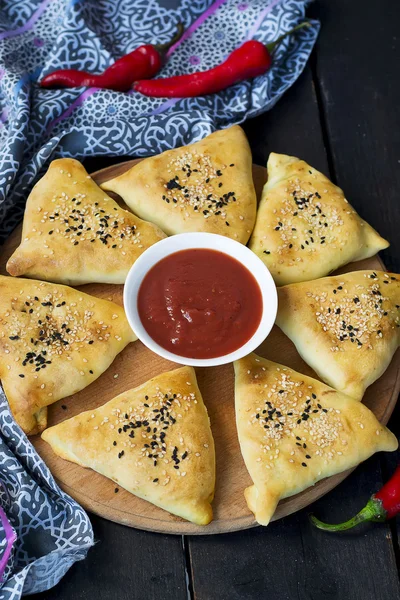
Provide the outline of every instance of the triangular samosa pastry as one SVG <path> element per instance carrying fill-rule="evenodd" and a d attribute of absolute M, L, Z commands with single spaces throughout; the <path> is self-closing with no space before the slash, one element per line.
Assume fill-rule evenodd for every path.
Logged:
<path fill-rule="evenodd" d="M 366 388 L 383 374 L 400 344 L 400 276 L 378 271 L 358 271 L 341 275 L 285 286 L 278 290 L 279 303 L 276 323 L 293 342 L 302 358 L 311 366 L 321 379 L 334 388 L 360 401 Z"/>
<path fill-rule="evenodd" d="M 252 176 L 252 160 L 250 148 L 243 130 L 237 125 L 214 133 L 200 141 L 185 147 L 174 149 L 144 160 L 123 174 L 102 184 L 101 188 L 118 193 L 131 209 L 142 218 L 154 222 L 169 235 L 190 232 L 206 232 L 224 235 L 243 243 L 247 242 L 254 225 L 256 213 L 256 196 Z"/>
<path fill-rule="evenodd" d="M 0 276 L 0 378 L 13 414 L 17 422 L 27 434 L 37 433 L 45 428 L 47 423 L 47 406 L 86 387 L 106 370 L 120 351 L 130 342 L 137 339 L 127 321 L 123 308 L 111 302 L 97 298 L 65 286 L 32 280 Z"/>
<path fill-rule="evenodd" d="M 396 437 L 385 427 L 380 424 L 374 415 L 366 406 L 330 388 L 324 384 L 284 366 L 251 354 L 235 363 L 235 398 L 237 427 L 241 449 L 245 463 L 254 484 L 245 490 L 246 501 L 259 524 L 268 525 L 280 500 L 301 492 L 323 478 L 342 472 L 357 465 L 378 451 L 395 451 L 398 445 Z"/>
<path fill-rule="evenodd" d="M 145 222 L 128 211 L 124 210 L 95 183 L 77 160 L 64 158 L 53 161 L 44 177 L 36 184 L 28 198 L 25 211 L 21 243 L 7 262 L 7 271 L 14 276 L 24 276 L 71 285 L 78 285 L 91 282 L 119 284 L 124 283 L 128 272 L 133 263 L 149 246 L 166 237 L 164 233 L 152 223 Z"/>
<path fill-rule="evenodd" d="M 215 478 L 215 461 L 214 444 L 207 412 L 192 367 L 184 367 L 160 375 L 135 388 L 121 394 L 99 408 L 78 415 L 46 430 L 41 436 L 60 457 L 92 469 L 109 478 L 133 494 L 169 512 L 199 525 L 207 525 L 212 519 L 211 502 L 214 494 Z"/>
<path fill-rule="evenodd" d="M 249 246 L 263 261 L 269 269 L 277 285 L 282 285 L 319 278 L 348 263 L 370 257 L 390 245 L 374 229 L 360 217 L 347 201 L 342 190 L 333 184 L 329 179 L 305 162 L 294 157 L 271 153 L 268 162 L 268 180 L 264 187 L 255 225 Z"/>

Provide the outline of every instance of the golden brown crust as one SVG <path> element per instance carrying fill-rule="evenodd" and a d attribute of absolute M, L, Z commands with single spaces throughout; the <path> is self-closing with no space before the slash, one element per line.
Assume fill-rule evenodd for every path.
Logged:
<path fill-rule="evenodd" d="M 214 494 L 215 478 L 215 459 L 214 446 L 207 411 L 204 405 L 193 368 L 185 367 L 159 375 L 136 388 L 123 393 L 99 408 L 85 412 L 48 429 L 42 434 L 42 438 L 50 444 L 57 455 L 85 467 L 89 467 L 111 479 L 132 493 L 174 514 L 200 525 L 207 525 L 212 519 L 211 502 Z"/>
<path fill-rule="evenodd" d="M 399 317 L 400 295 L 400 276 L 378 271 L 359 271 L 302 283 L 285 286 L 278 289 L 279 305 L 276 323 L 293 342 L 302 357 L 324 381 L 336 389 L 360 401 L 366 388 L 382 375 L 388 366 L 394 353 L 400 344 L 400 324 Z"/>
<path fill-rule="evenodd" d="M 33 434 L 43 430 L 46 425 L 47 406 L 86 387 L 106 370 L 116 356 L 128 343 L 137 339 L 126 319 L 123 309 L 112 302 L 101 300 L 69 287 L 37 281 L 0 276 L 0 378 L 15 419 L 27 434 Z"/>
<path fill-rule="evenodd" d="M 239 125 L 213 133 L 199 142 L 180 148 L 168 151 L 156 156 L 144 160 L 122 175 L 102 184 L 103 189 L 118 193 L 132 210 L 142 218 L 154 222 L 169 235 L 186 232 L 201 231 L 224 235 L 243 243 L 247 242 L 254 226 L 256 211 L 256 197 L 252 176 L 252 161 L 250 148 L 243 131 Z"/>
<path fill-rule="evenodd" d="M 390 245 L 381 236 L 360 217 L 347 201 L 342 190 L 333 184 L 329 179 L 305 162 L 294 157 L 271 153 L 268 162 L 268 181 L 264 187 L 256 222 L 249 246 L 263 261 L 269 269 L 277 285 L 282 285 L 315 279 L 326 275 L 345 264 L 370 257 Z"/>
<path fill-rule="evenodd" d="M 385 427 L 380 424 L 370 410 L 362 404 L 338 392 L 316 380 L 296 372 L 289 368 L 251 354 L 235 363 L 235 394 L 236 418 L 241 450 L 248 470 L 254 484 L 245 490 L 246 502 L 260 524 L 267 525 L 274 513 L 279 500 L 300 492 L 322 479 L 353 467 L 378 451 L 395 451 L 398 445 L 396 437 Z"/>
<path fill-rule="evenodd" d="M 44 177 L 36 184 L 28 198 L 24 217 L 21 243 L 7 262 L 7 271 L 14 276 L 23 276 L 72 285 L 93 282 L 123 284 L 131 265 L 149 246 L 166 237 L 160 229 L 151 223 L 143 221 L 128 211 L 124 210 L 97 185 L 78 161 L 66 158 L 53 161 Z"/>

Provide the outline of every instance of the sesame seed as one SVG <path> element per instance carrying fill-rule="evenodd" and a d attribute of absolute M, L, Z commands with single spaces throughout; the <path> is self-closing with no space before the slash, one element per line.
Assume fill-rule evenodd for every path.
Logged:
<path fill-rule="evenodd" d="M 270 224 L 271 233 L 263 238 L 274 244 L 273 251 L 282 257 L 278 264 L 293 265 L 293 256 L 298 252 L 315 253 L 315 242 L 319 242 L 321 246 L 325 244 L 341 244 L 337 241 L 343 224 L 341 198 L 334 204 L 325 201 L 313 183 L 300 180 L 297 178 L 288 180 L 285 190 L 285 195 L 282 199 L 280 209 L 273 209 L 277 221 Z M 296 262 L 303 260 L 300 256 L 295 258 Z M 298 238 L 302 238 L 299 244 Z"/>
<path fill-rule="evenodd" d="M 328 291 L 321 294 L 310 294 L 316 304 L 315 316 L 317 321 L 325 332 L 329 332 L 331 339 L 331 351 L 335 352 L 339 351 L 339 345 L 352 344 L 359 350 L 364 347 L 368 349 L 373 346 L 374 339 L 383 337 L 385 331 L 388 327 L 394 327 L 398 318 L 389 299 L 380 292 L 380 283 L 382 283 L 382 275 L 378 276 L 374 271 L 373 277 L 367 276 L 372 280 L 371 284 L 366 282 L 361 285 L 356 282 L 347 284 L 347 294 L 333 298 Z M 343 283 L 331 290 L 333 295 L 337 296 L 337 292 L 343 292 Z M 372 323 L 376 324 L 373 328 Z"/>
<path fill-rule="evenodd" d="M 291 457 L 298 453 L 304 453 L 304 459 L 299 463 L 304 467 L 309 466 L 304 460 L 312 460 L 313 453 L 324 457 L 327 461 L 332 459 L 333 455 L 331 449 L 338 439 L 342 426 L 340 419 L 335 409 L 321 409 L 321 403 L 318 399 L 318 393 L 312 386 L 293 378 L 287 369 L 283 370 L 277 367 L 272 374 L 270 369 L 253 371 L 252 376 L 259 375 L 260 383 L 268 380 L 268 392 L 261 391 L 260 401 L 249 422 L 250 426 L 259 428 L 264 450 L 268 457 L 266 468 L 272 468 L 275 460 L 279 455 L 279 445 L 282 439 L 288 440 L 293 446 L 289 453 Z M 294 463 L 294 458 L 287 458 L 289 462 Z M 271 385 L 271 375 L 274 379 Z"/>
<path fill-rule="evenodd" d="M 216 216 L 223 218 L 227 215 L 223 209 L 237 200 L 234 190 L 223 193 L 219 189 L 224 185 L 225 181 L 217 181 L 223 174 L 221 169 L 215 168 L 208 154 L 184 151 L 180 156 L 174 157 L 168 165 L 167 171 L 171 174 L 170 179 L 164 183 L 164 189 L 161 198 L 164 202 L 174 208 L 181 208 L 185 217 L 190 215 L 189 209 L 205 219 Z"/>

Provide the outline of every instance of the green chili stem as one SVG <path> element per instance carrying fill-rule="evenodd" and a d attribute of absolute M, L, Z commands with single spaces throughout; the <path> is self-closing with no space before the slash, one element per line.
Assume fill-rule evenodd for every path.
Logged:
<path fill-rule="evenodd" d="M 304 22 L 297 25 L 287 32 L 283 34 L 276 40 L 267 44 L 266 43 L 266 47 L 270 53 L 271 52 L 275 49 L 275 48 L 282 40 L 296 31 L 305 27 L 309 27 L 312 25 L 308 22 Z"/>
<path fill-rule="evenodd" d="M 310 515 L 311 522 L 318 528 L 325 531 L 336 532 L 347 530 L 356 526 L 361 523 L 368 521 L 377 522 L 384 521 L 386 518 L 386 512 L 383 507 L 381 501 L 372 497 L 361 511 L 356 515 L 347 521 L 339 524 L 328 524 L 321 521 L 313 515 Z"/>

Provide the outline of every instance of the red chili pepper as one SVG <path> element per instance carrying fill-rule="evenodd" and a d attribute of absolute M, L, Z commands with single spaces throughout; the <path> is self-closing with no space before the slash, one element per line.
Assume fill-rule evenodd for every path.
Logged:
<path fill-rule="evenodd" d="M 313 515 L 310 516 L 312 523 L 320 529 L 333 532 L 343 531 L 351 528 L 365 521 L 380 522 L 388 520 L 397 515 L 400 511 L 400 464 L 391 479 L 375 494 L 370 499 L 362 510 L 355 516 L 346 522 L 339 524 L 327 524 L 322 522 Z"/>
<path fill-rule="evenodd" d="M 72 69 L 62 70 L 58 70 L 44 77 L 40 84 L 43 88 L 54 88 L 77 87 L 83 86 L 104 88 L 124 92 L 129 90 L 134 81 L 145 77 L 153 77 L 161 68 L 164 56 L 169 47 L 175 43 L 181 36 L 183 32 L 183 25 L 179 22 L 177 33 L 171 41 L 166 44 L 160 45 L 143 45 L 126 55 L 122 57 L 100 74 L 91 74 L 84 71 Z"/>
<path fill-rule="evenodd" d="M 272 61 L 271 51 L 287 36 L 301 28 L 311 26 L 307 21 L 300 24 L 281 36 L 275 41 L 265 45 L 258 41 L 252 40 L 248 41 L 232 52 L 224 62 L 210 70 L 165 78 L 137 81 L 133 86 L 135 90 L 147 96 L 176 98 L 193 97 L 216 93 L 238 82 L 261 75 L 270 68 Z"/>

